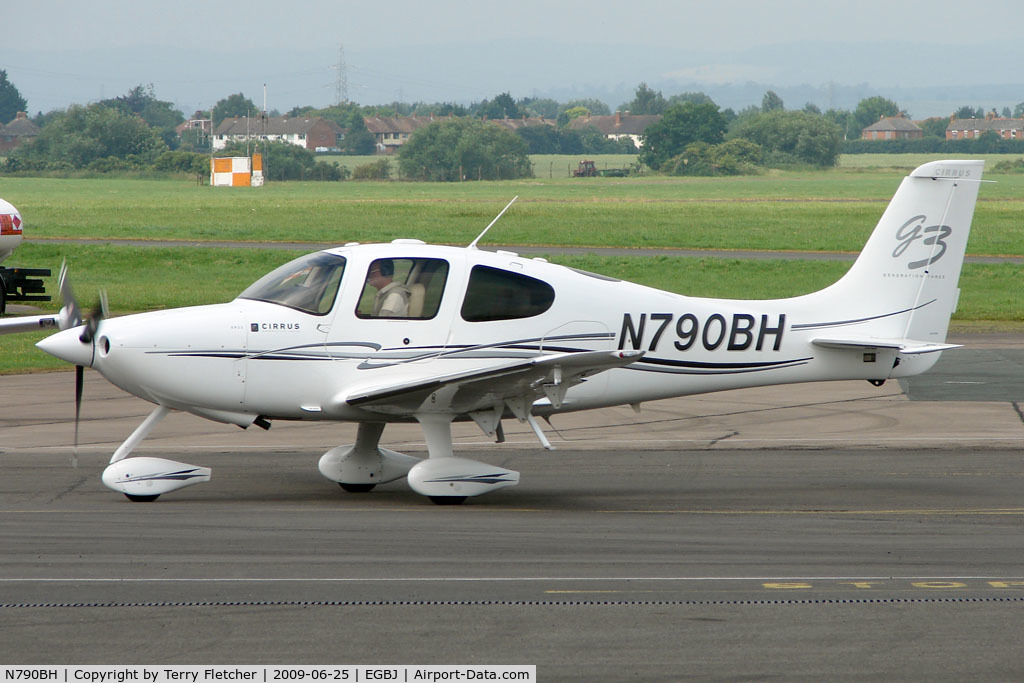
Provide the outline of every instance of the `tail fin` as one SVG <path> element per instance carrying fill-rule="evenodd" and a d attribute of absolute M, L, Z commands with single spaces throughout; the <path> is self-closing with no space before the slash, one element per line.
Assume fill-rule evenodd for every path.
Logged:
<path fill-rule="evenodd" d="M 814 339 L 819 345 L 841 345 L 846 339 L 852 347 L 865 339 L 891 342 L 905 353 L 918 353 L 949 348 L 944 344 L 951 315 L 955 311 L 959 293 L 958 282 L 980 183 L 984 161 L 934 161 L 919 167 L 904 179 L 857 260 L 843 278 L 833 285 L 809 297 L 819 322 L 800 325 L 806 330 L 818 330 L 830 336 Z M 850 334 L 832 337 L 840 327 Z"/>

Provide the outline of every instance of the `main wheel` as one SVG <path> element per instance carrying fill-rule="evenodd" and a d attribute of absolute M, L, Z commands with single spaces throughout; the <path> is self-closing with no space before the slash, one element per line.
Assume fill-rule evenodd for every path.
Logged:
<path fill-rule="evenodd" d="M 151 502 L 156 501 L 160 494 L 152 495 L 142 495 L 128 494 L 126 493 L 125 495 L 130 501 L 135 502 Z"/>
<path fill-rule="evenodd" d="M 340 487 L 347 492 L 352 493 L 363 493 L 371 491 L 376 485 L 371 483 L 367 484 L 356 484 L 339 482 Z"/>
<path fill-rule="evenodd" d="M 468 496 L 430 496 L 430 500 L 437 505 L 459 505 L 465 502 Z"/>
<path fill-rule="evenodd" d="M 1 278 L 0 281 L 0 317 L 6 313 L 7 297 L 6 288 Z"/>

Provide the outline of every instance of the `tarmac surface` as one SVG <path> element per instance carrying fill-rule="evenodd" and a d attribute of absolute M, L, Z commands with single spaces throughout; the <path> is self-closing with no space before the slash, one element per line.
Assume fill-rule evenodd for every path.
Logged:
<path fill-rule="evenodd" d="M 87 370 L 79 452 L 73 450 L 73 372 L 0 377 L 5 406 L 0 414 L 0 664 L 328 664 L 537 664 L 538 680 L 835 679 L 1024 680 L 1024 500 L 1024 339 L 1010 334 L 953 338 L 967 348 L 945 353 L 933 372 L 905 383 L 840 382 L 735 391 L 645 404 L 640 415 L 625 407 L 556 417 L 546 431 L 557 451 L 542 451 L 528 427 L 506 420 L 506 444 L 491 444 L 474 425 L 455 425 L 456 453 L 521 471 L 521 484 L 451 507 L 436 507 L 397 481 L 365 494 L 347 494 L 318 474 L 315 462 L 325 450 L 355 440 L 353 425 L 275 423 L 270 431 L 238 429 L 175 413 L 134 452 L 213 467 L 212 481 L 168 494 L 153 504 L 135 504 L 103 487 L 98 477 L 110 455 L 151 409 Z M 418 426 L 394 425 L 385 430 L 382 446 L 416 455 L 426 454 Z"/>

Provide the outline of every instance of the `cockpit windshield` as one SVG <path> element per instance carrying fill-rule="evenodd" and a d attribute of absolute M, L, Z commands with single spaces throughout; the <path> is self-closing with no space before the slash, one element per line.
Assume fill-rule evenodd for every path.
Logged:
<path fill-rule="evenodd" d="M 240 294 L 239 298 L 275 303 L 316 315 L 326 315 L 332 308 L 342 277 L 346 262 L 343 257 L 323 252 L 318 252 L 301 257 L 283 265 L 261 278 Z"/>

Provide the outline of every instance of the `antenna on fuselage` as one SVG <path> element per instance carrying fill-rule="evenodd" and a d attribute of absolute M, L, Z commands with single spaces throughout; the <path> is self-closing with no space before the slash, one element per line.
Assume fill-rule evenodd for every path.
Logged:
<path fill-rule="evenodd" d="M 471 249 L 475 249 L 478 242 L 486 233 L 501 217 L 511 206 L 518 198 L 518 194 L 512 198 L 512 199 L 481 233 L 479 234 L 467 248 Z"/>

